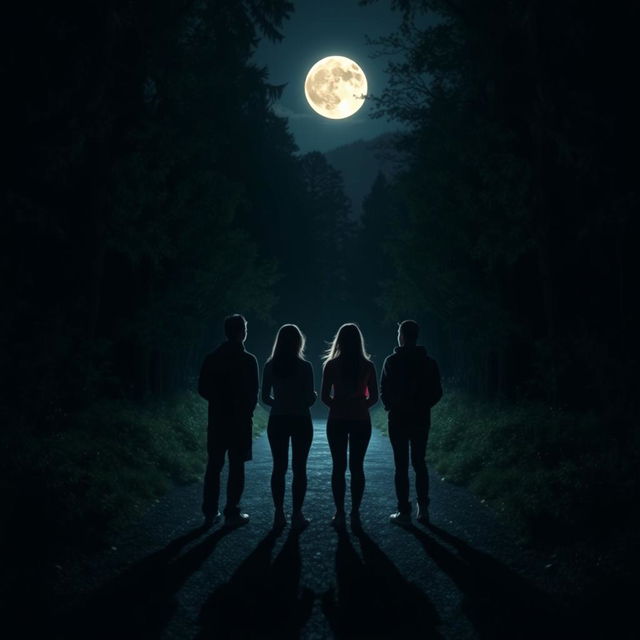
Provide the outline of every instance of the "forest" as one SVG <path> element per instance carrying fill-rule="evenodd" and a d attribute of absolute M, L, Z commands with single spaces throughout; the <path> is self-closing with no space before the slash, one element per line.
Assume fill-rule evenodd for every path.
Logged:
<path fill-rule="evenodd" d="M 538 406 L 561 412 L 568 434 L 556 450 L 542 451 L 549 461 L 580 453 L 581 475 L 603 509 L 612 481 L 620 486 L 605 518 L 624 511 L 626 527 L 638 490 L 637 465 L 640 458 L 637 380 L 639 357 L 638 151 L 640 106 L 634 89 L 637 7 L 631 3 L 560 2 L 521 0 L 392 0 L 405 19 L 398 33 L 370 42 L 373 55 L 392 55 L 387 89 L 373 97 L 378 117 L 391 117 L 404 126 L 388 150 L 398 163 L 392 175 L 379 174 L 357 220 L 352 216 L 341 175 L 320 152 L 299 153 L 285 119 L 272 110 L 282 90 L 252 58 L 260 39 L 277 41 L 295 6 L 287 0 L 106 0 L 102 2 L 14 3 L 5 8 L 1 65 L 6 91 L 2 122 L 6 165 L 2 173 L 0 354 L 2 494 L 6 519 L 0 530 L 3 548 L 15 546 L 32 527 L 50 526 L 55 533 L 37 558 L 95 535 L 124 505 L 117 501 L 96 505 L 90 500 L 97 471 L 144 464 L 147 473 L 191 479 L 201 467 L 191 462 L 177 472 L 169 460 L 159 471 L 148 440 L 165 433 L 164 452 L 197 449 L 198 410 L 192 395 L 203 356 L 222 339 L 221 321 L 229 313 L 242 312 L 250 322 L 247 346 L 263 365 L 278 325 L 296 321 L 309 338 L 309 355 L 319 376 L 321 353 L 341 322 L 356 321 L 362 327 L 378 368 L 393 346 L 397 322 L 409 316 L 421 324 L 425 344 L 439 362 L 447 390 L 491 407 Z M 146 500 L 150 489 L 129 486 L 121 490 Z M 190 423 L 182 435 L 167 435 L 179 421 Z M 153 435 L 159 420 L 169 423 Z"/>

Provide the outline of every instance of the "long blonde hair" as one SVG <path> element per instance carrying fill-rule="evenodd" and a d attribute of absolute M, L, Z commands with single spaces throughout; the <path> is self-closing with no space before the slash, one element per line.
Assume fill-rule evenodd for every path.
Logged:
<path fill-rule="evenodd" d="M 286 377 L 293 372 L 293 365 L 297 359 L 303 360 L 306 340 L 304 335 L 296 324 L 286 324 L 281 326 L 276 336 L 273 346 L 271 354 L 268 361 L 272 362 L 274 374 L 280 377 Z"/>
<path fill-rule="evenodd" d="M 326 352 L 323 359 L 325 367 L 329 361 L 336 360 L 340 361 L 340 367 L 344 378 L 352 382 L 354 389 L 357 385 L 358 377 L 365 364 L 370 361 L 370 356 L 366 351 L 364 338 L 358 326 L 354 323 L 345 323 L 337 331 L 330 347 Z"/>

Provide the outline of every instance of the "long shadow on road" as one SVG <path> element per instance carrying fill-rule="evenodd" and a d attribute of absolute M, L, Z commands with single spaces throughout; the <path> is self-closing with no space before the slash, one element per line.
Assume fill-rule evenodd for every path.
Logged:
<path fill-rule="evenodd" d="M 238 567 L 228 582 L 217 588 L 208 598 L 201 610 L 199 618 L 201 629 L 197 637 L 201 640 L 216 638 L 297 638 L 311 615 L 315 595 L 310 589 L 300 589 L 301 561 L 298 532 L 291 531 L 275 560 L 271 559 L 277 536 L 275 532 L 270 532 Z"/>
<path fill-rule="evenodd" d="M 562 636 L 566 626 L 555 603 L 549 597 L 506 566 L 488 554 L 475 549 L 459 538 L 434 525 L 429 525 L 432 536 L 415 526 L 411 525 L 403 528 L 416 538 L 423 547 L 426 553 L 453 582 L 463 595 L 462 610 L 472 624 L 478 637 L 484 639 L 527 639 Z M 440 540 L 453 548 L 455 552 L 443 545 Z"/>
<path fill-rule="evenodd" d="M 462 610 L 480 639 L 529 639 L 545 637 L 591 637 L 583 619 L 565 614 L 551 598 L 504 564 L 441 528 L 431 525 L 428 531 L 410 525 L 404 530 L 419 542 L 426 554 L 450 579 L 460 593 Z M 204 533 L 202 529 L 194 529 L 174 540 L 165 547 L 131 566 L 96 592 L 48 630 L 47 638 L 117 638 L 158 639 L 171 621 L 178 607 L 177 595 L 187 581 L 206 561 L 229 530 L 221 528 L 197 542 Z M 339 531 L 335 555 L 335 586 L 322 593 L 319 605 L 335 638 L 415 637 L 442 638 L 439 628 L 441 621 L 432 602 L 421 588 L 405 579 L 397 567 L 365 531 L 352 528 L 353 536 Z M 278 536 L 271 531 L 241 563 L 228 581 L 214 590 L 200 610 L 198 640 L 217 638 L 297 638 L 312 616 L 316 593 L 301 586 L 302 563 L 298 534 L 291 531 L 276 557 L 272 558 Z"/>
<path fill-rule="evenodd" d="M 84 605 L 68 614 L 57 626 L 56 638 L 104 638 L 133 637 L 141 639 L 158 638 L 173 616 L 177 607 L 175 595 L 194 572 L 198 570 L 212 553 L 219 542 L 230 530 L 223 528 L 217 530 L 180 556 L 183 547 L 194 541 L 204 533 L 203 528 L 196 528 L 174 540 L 162 549 L 136 563 L 96 592 Z"/>
<path fill-rule="evenodd" d="M 434 606 L 421 589 L 405 579 L 395 565 L 363 530 L 359 529 L 355 534 L 363 557 L 357 553 L 346 531 L 339 532 L 336 553 L 336 575 L 337 585 L 322 595 L 322 607 L 336 638 L 404 638 L 416 637 L 441 638 L 436 628 L 439 618 Z"/>

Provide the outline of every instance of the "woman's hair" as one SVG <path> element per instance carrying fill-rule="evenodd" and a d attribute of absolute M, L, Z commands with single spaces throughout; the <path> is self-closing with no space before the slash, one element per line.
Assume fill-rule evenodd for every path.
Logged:
<path fill-rule="evenodd" d="M 357 380 L 363 366 L 370 358 L 366 351 L 363 336 L 358 326 L 353 323 L 346 323 L 341 326 L 337 332 L 330 347 L 326 352 L 324 358 L 324 364 L 331 360 L 339 359 L 343 376 L 352 382 L 354 387 L 357 386 Z"/>
<path fill-rule="evenodd" d="M 286 377 L 292 374 L 295 361 L 304 359 L 305 337 L 297 325 L 293 324 L 285 324 L 279 330 L 276 336 L 270 357 L 268 361 L 272 363 L 274 375 L 278 377 Z"/>

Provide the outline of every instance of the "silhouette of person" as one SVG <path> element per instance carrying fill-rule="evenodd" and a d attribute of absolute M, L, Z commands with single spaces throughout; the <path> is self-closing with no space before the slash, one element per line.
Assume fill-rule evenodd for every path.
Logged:
<path fill-rule="evenodd" d="M 292 529 L 303 529 L 310 521 L 301 513 L 307 486 L 306 464 L 313 436 L 313 427 L 309 407 L 315 402 L 317 395 L 314 389 L 313 368 L 304 358 L 305 337 L 295 324 L 285 324 L 278 331 L 271 354 L 264 367 L 262 386 L 262 402 L 271 407 L 267 430 L 268 438 L 273 458 L 273 468 L 271 478 L 271 488 L 275 511 L 273 528 L 282 529 L 287 522 L 284 510 L 285 477 L 288 465 L 289 445 L 291 440 L 293 478 L 292 485 Z"/>
<path fill-rule="evenodd" d="M 430 409 L 443 397 L 439 369 L 435 360 L 429 357 L 425 348 L 417 345 L 419 326 L 414 320 L 406 320 L 399 324 L 398 335 L 398 347 L 385 360 L 381 377 L 381 399 L 388 414 L 388 432 L 393 451 L 395 467 L 395 486 L 397 498 L 397 512 L 390 515 L 390 521 L 400 524 L 409 524 L 411 520 L 411 504 L 409 500 L 409 453 L 415 476 L 417 503 L 417 521 L 428 524 L 429 481 L 425 457 L 431 420 Z"/>
<path fill-rule="evenodd" d="M 222 517 L 218 509 L 220 487 L 220 476 L 227 454 L 229 467 L 225 510 L 225 526 L 238 526 L 249 522 L 249 515 L 241 512 L 239 504 L 244 487 L 244 463 L 252 458 L 252 419 L 258 396 L 258 367 L 256 357 L 245 350 L 244 345 L 247 335 L 247 323 L 242 315 L 235 314 L 225 318 L 224 325 L 226 340 L 205 358 L 200 374 L 198 389 L 200 395 L 208 401 L 208 436 L 207 440 L 208 460 L 204 481 L 202 509 L 205 517 L 205 526 L 210 526 Z"/>
<path fill-rule="evenodd" d="M 371 435 L 371 423 L 368 409 L 378 401 L 378 393 L 375 367 L 366 353 L 363 337 L 358 326 L 348 322 L 340 327 L 325 358 L 322 381 L 321 400 L 330 408 L 327 424 L 327 437 L 333 464 L 331 482 L 336 511 L 332 519 L 333 526 L 343 529 L 345 522 L 345 503 L 347 457 L 348 453 L 351 482 L 351 517 L 353 526 L 360 526 L 359 510 L 365 486 L 363 462 Z"/>

